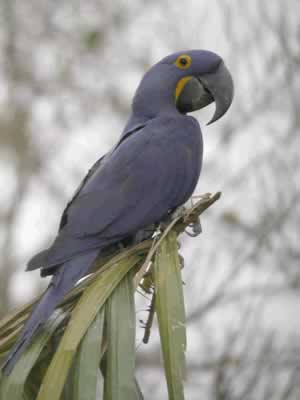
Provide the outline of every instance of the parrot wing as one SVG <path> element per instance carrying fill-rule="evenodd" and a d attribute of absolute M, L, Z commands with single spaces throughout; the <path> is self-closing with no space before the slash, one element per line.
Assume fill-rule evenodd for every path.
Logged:
<path fill-rule="evenodd" d="M 171 139 L 170 132 L 178 130 L 178 124 L 175 119 L 174 124 L 150 124 L 125 140 L 107 157 L 103 161 L 100 168 L 90 177 L 68 209 L 68 220 L 52 245 L 41 258 L 35 257 L 29 262 L 29 269 L 37 268 L 42 266 L 46 268 L 62 263 L 81 253 L 93 248 L 102 248 L 125 237 L 150 224 L 157 222 L 162 218 L 172 209 L 183 203 L 191 194 L 197 181 L 199 170 L 194 177 L 190 170 L 190 151 L 181 140 Z M 191 179 L 194 184 L 187 184 Z"/>
<path fill-rule="evenodd" d="M 132 129 L 128 130 L 125 129 L 123 134 L 116 145 L 108 154 L 103 156 L 95 162 L 86 175 L 83 179 L 70 200 L 67 204 L 62 214 L 61 219 L 59 225 L 59 231 L 66 225 L 68 218 L 68 212 L 70 207 L 93 174 L 100 168 L 105 158 L 109 156 L 119 145 L 131 135 L 135 133 L 145 127 L 146 123 L 145 121 L 143 124 L 139 123 L 139 124 L 133 126 Z"/>

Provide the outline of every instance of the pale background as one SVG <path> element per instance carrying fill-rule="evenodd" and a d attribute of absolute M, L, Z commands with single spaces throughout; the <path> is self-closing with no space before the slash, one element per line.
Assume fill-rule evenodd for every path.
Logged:
<path fill-rule="evenodd" d="M 223 191 L 222 199 L 202 217 L 203 235 L 194 239 L 182 237 L 182 251 L 185 257 L 184 279 L 188 322 L 188 338 L 186 395 L 188 399 L 295 400 L 300 396 L 299 300 L 300 274 L 300 207 L 299 160 L 300 140 L 300 4 L 298 0 L 280 1 L 254 0 L 250 2 L 235 0 L 160 1 L 32 0 L 0 0 L 0 263 L 0 315 L 30 299 L 45 286 L 38 273 L 24 273 L 26 260 L 53 240 L 64 206 L 89 167 L 116 142 L 128 116 L 131 98 L 140 79 L 149 66 L 170 52 L 192 48 L 210 49 L 222 55 L 233 75 L 236 89 L 234 104 L 226 116 L 214 125 L 204 127 L 214 108 L 196 114 L 203 128 L 205 144 L 204 168 L 196 193 Z M 138 377 L 146 398 L 166 399 L 157 334 L 154 330 L 149 346 L 139 346 Z"/>

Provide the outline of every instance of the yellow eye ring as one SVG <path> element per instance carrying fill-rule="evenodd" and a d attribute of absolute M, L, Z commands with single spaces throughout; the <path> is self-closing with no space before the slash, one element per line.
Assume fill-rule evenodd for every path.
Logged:
<path fill-rule="evenodd" d="M 191 56 L 183 54 L 185 55 L 181 55 L 176 59 L 175 63 L 176 67 L 180 68 L 181 69 L 188 69 L 190 66 L 192 62 Z"/>

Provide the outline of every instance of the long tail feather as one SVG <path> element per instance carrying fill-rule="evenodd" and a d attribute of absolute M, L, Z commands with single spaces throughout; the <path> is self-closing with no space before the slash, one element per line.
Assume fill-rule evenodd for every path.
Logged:
<path fill-rule="evenodd" d="M 4 361 L 2 368 L 4 374 L 8 376 L 11 371 L 23 352 L 25 351 L 38 331 L 51 315 L 55 308 L 60 302 L 66 294 L 75 284 L 75 283 L 87 273 L 99 253 L 99 248 L 77 257 L 65 263 L 61 266 L 53 277 L 49 286 L 42 298 L 33 311 L 31 315 L 25 324 L 16 342 L 8 355 Z"/>

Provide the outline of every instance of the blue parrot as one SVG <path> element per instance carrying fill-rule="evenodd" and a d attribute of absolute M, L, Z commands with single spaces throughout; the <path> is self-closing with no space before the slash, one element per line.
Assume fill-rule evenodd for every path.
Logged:
<path fill-rule="evenodd" d="M 39 253 L 29 261 L 27 270 L 41 268 L 41 276 L 52 275 L 51 283 L 24 326 L 17 340 L 2 366 L 4 374 L 8 375 L 23 352 L 59 303 L 76 282 L 88 273 L 94 261 L 108 246 L 119 242 L 152 224 L 156 224 L 189 199 L 195 188 L 201 171 L 203 150 L 202 135 L 198 121 L 187 113 L 200 109 L 215 101 L 216 109 L 210 124 L 223 116 L 230 106 L 233 98 L 233 83 L 232 78 L 222 59 L 215 53 L 204 50 L 192 50 L 174 53 L 164 58 L 156 64 L 145 74 L 136 91 L 133 101 L 131 114 L 119 141 L 113 149 L 98 161 L 91 169 L 63 213 L 59 231 L 51 247 Z"/>

